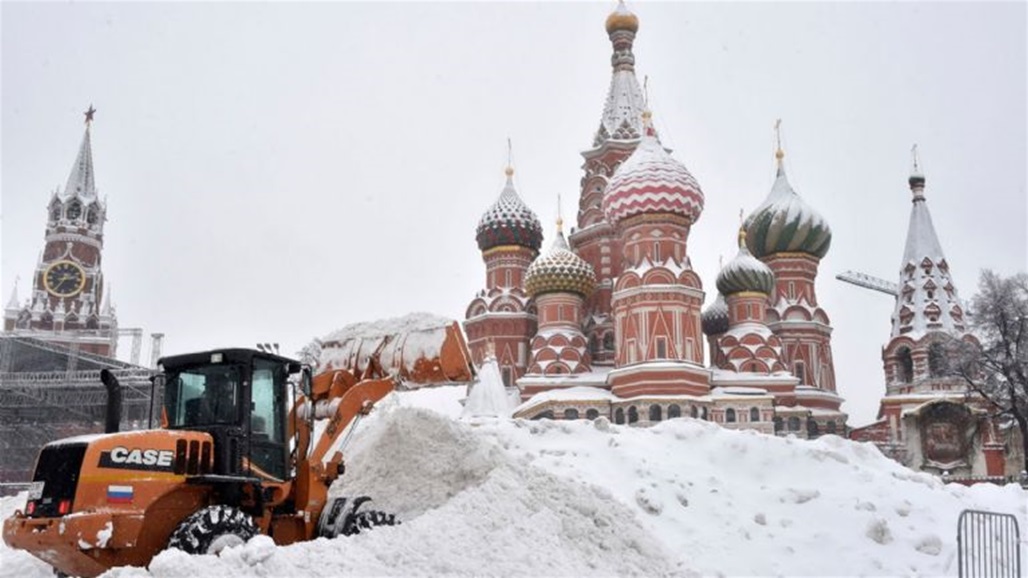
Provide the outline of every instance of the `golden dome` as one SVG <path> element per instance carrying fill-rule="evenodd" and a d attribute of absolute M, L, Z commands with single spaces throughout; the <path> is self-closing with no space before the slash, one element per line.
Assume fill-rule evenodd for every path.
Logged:
<path fill-rule="evenodd" d="M 638 31 L 639 22 L 637 16 L 628 10 L 623 1 L 624 0 L 620 0 L 615 11 L 610 14 L 606 20 L 606 31 L 610 34 L 618 30 L 627 30 L 634 33 Z"/>

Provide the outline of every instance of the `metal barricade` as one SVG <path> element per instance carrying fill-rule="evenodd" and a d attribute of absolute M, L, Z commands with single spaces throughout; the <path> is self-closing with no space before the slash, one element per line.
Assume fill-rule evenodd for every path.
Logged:
<path fill-rule="evenodd" d="M 1021 578 L 1021 564 L 1019 526 L 1015 515 L 975 510 L 965 510 L 959 515 L 957 532 L 959 577 Z"/>

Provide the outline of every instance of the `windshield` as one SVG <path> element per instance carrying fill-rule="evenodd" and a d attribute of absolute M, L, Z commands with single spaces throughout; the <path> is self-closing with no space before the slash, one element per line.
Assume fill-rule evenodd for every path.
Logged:
<path fill-rule="evenodd" d="M 238 412 L 242 369 L 240 365 L 226 364 L 216 364 L 184 369 L 169 373 L 165 386 L 165 407 L 170 427 L 182 427 L 227 424 L 237 424 L 239 420 Z"/>

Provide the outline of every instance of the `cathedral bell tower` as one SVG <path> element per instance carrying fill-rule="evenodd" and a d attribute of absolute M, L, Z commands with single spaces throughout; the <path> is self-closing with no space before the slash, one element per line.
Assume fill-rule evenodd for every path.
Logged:
<path fill-rule="evenodd" d="M 64 189 L 54 189 L 48 204 L 44 244 L 33 278 L 31 294 L 25 302 L 19 304 L 16 287 L 4 311 L 4 330 L 56 343 L 85 352 L 112 357 L 116 355 L 117 335 L 117 319 L 108 294 L 104 300 L 104 282 L 101 267 L 103 240 L 103 227 L 106 220 L 106 203 L 100 199 L 95 185 L 91 146 L 91 127 L 95 110 L 91 105 L 85 116 L 85 130 L 78 153 Z"/>

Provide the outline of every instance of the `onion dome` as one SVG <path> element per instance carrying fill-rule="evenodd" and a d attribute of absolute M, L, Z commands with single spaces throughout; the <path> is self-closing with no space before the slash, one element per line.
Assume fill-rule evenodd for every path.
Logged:
<path fill-rule="evenodd" d="M 803 200 L 793 189 L 787 179 L 782 159 L 784 155 L 780 147 L 776 153 L 778 164 L 776 179 L 767 198 L 746 220 L 747 245 L 754 256 L 761 258 L 778 253 L 791 252 L 805 253 L 820 259 L 827 253 L 831 242 L 831 231 L 826 220 Z"/>
<path fill-rule="evenodd" d="M 513 169 L 507 166 L 506 172 L 507 180 L 498 200 L 482 215 L 477 228 L 476 239 L 480 250 L 485 251 L 492 248 L 505 245 L 517 245 L 538 251 L 542 242 L 542 229 L 540 221 L 532 210 L 528 208 L 516 192 L 512 181 Z"/>
<path fill-rule="evenodd" d="M 606 31 L 611 34 L 619 30 L 626 30 L 634 33 L 638 31 L 639 21 L 636 15 L 629 11 L 623 0 L 619 0 L 617 8 L 610 14 L 606 20 Z"/>
<path fill-rule="evenodd" d="M 619 168 L 609 182 L 603 201 L 603 210 L 609 222 L 613 225 L 626 218 L 646 213 L 669 213 L 688 218 L 692 222 L 697 221 L 704 207 L 704 197 L 699 185 L 684 165 L 670 156 L 657 139 L 650 121 L 649 112 L 644 112 L 645 135 L 635 151 Z"/>
<path fill-rule="evenodd" d="M 593 267 L 570 250 L 562 231 L 562 222 L 558 220 L 557 236 L 551 248 L 546 254 L 536 258 L 527 270 L 524 283 L 526 292 L 532 297 L 545 293 L 558 292 L 576 293 L 584 297 L 590 296 L 595 289 L 596 279 Z"/>
<path fill-rule="evenodd" d="M 735 258 L 722 269 L 716 280 L 716 285 L 720 293 L 727 296 L 744 292 L 757 292 L 770 295 L 774 289 L 775 285 L 774 274 L 770 268 L 752 255 L 748 249 L 746 240 L 747 236 L 745 228 L 740 228 L 739 237 L 739 251 Z"/>
<path fill-rule="evenodd" d="M 701 317 L 701 324 L 702 330 L 707 336 L 718 335 L 725 333 L 729 327 L 728 307 L 723 294 L 719 292 L 715 301 L 702 312 Z"/>

